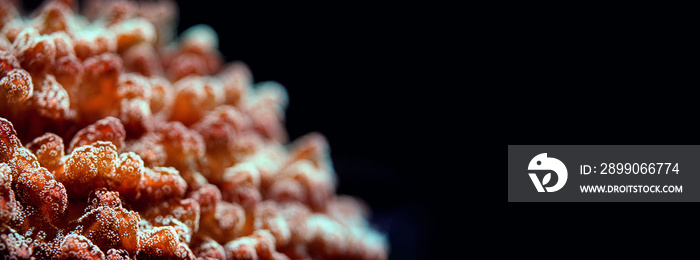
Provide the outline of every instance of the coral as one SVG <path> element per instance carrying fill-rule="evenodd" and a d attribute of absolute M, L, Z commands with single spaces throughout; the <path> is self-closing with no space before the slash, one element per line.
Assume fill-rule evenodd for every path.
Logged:
<path fill-rule="evenodd" d="M 166 0 L 141 2 L 89 0 L 78 14 L 77 0 L 48 0 L 28 16 L 19 10 L 15 1 L 3 1 L 0 5 L 0 255 L 22 259 L 384 259 L 389 255 L 386 238 L 368 225 L 369 209 L 360 199 L 336 195 L 337 181 L 330 156 L 328 141 L 319 133 L 311 133 L 290 143 L 284 124 L 289 99 L 285 87 L 275 82 L 255 83 L 248 67 L 241 62 L 226 63 L 218 49 L 218 36 L 212 28 L 205 25 L 194 26 L 174 39 L 177 6 Z"/>
<path fill-rule="evenodd" d="M 60 257 L 62 259 L 104 259 L 105 257 L 104 253 L 98 247 L 93 244 L 91 240 L 81 235 L 69 234 L 60 245 L 61 252 Z"/>
<path fill-rule="evenodd" d="M 0 84 L 4 89 L 3 96 L 7 103 L 16 103 L 23 102 L 27 100 L 32 97 L 33 93 L 34 86 L 29 75 L 26 70 L 18 69 L 14 69 L 7 72 L 5 76 L 0 80 Z"/>
<path fill-rule="evenodd" d="M 16 200 L 15 194 L 11 186 L 12 182 L 11 168 L 5 163 L 0 163 L 0 223 L 7 223 L 16 216 L 19 209 Z"/>
<path fill-rule="evenodd" d="M 119 120 L 113 117 L 106 117 L 78 131 L 73 138 L 69 147 L 69 151 L 73 151 L 74 149 L 84 145 L 88 145 L 100 141 L 107 141 L 112 143 L 117 150 L 124 146 L 125 132 L 123 125 Z"/>
<path fill-rule="evenodd" d="M 138 225 L 140 218 L 138 213 L 123 208 L 120 201 L 118 193 L 104 190 L 96 190 L 89 199 L 90 203 L 84 214 L 69 226 L 71 232 L 79 233 L 89 239 L 97 246 L 105 251 L 112 248 L 124 250 L 131 255 L 135 255 L 141 248 L 141 244 Z"/>

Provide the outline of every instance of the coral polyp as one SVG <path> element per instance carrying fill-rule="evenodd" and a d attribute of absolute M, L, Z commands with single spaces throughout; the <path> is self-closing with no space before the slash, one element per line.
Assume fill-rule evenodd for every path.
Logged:
<path fill-rule="evenodd" d="M 370 227 L 368 207 L 358 199 L 336 194 L 337 180 L 331 159 L 328 141 L 320 133 L 311 133 L 290 143 L 285 127 L 285 111 L 289 101 L 285 88 L 277 82 L 255 82 L 247 66 L 241 62 L 226 62 L 219 50 L 217 33 L 206 25 L 194 26 L 175 38 L 176 5 L 169 1 L 130 2 L 126 1 L 86 1 L 81 9 L 71 0 L 50 0 L 26 14 L 15 1 L 0 0 L 0 255 L 21 259 L 347 259 L 387 259 L 389 249 L 385 236 Z"/>

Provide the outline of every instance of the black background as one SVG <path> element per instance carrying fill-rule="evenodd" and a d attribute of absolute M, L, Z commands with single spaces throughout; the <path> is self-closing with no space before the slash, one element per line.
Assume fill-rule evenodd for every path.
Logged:
<path fill-rule="evenodd" d="M 438 251 L 438 245 L 449 238 L 437 238 L 437 203 L 446 199 L 437 195 L 444 187 L 444 154 L 452 151 L 436 150 L 433 145 L 440 139 L 433 129 L 452 128 L 437 120 L 437 116 L 446 112 L 433 111 L 434 103 L 443 103 L 434 93 L 440 91 L 434 75 L 436 64 L 430 61 L 435 56 L 445 55 L 436 36 L 443 34 L 441 26 L 433 24 L 441 15 L 425 5 L 366 2 L 330 3 L 263 3 L 256 1 L 177 1 L 179 6 L 178 34 L 196 24 L 208 24 L 219 34 L 219 48 L 227 62 L 243 61 L 251 68 L 255 82 L 274 80 L 287 87 L 290 99 L 286 123 L 291 140 L 313 131 L 321 132 L 329 139 L 334 164 L 339 180 L 338 193 L 356 196 L 368 203 L 372 210 L 371 224 L 389 237 L 391 249 L 390 259 L 426 259 Z M 26 11 L 35 8 L 42 1 L 25 1 Z"/>
<path fill-rule="evenodd" d="M 591 6 L 536 7 L 541 12 L 529 12 L 530 8 L 520 9 L 525 17 L 516 15 L 517 22 L 506 25 L 507 44 L 499 45 L 509 62 L 502 67 L 514 84 L 504 102 L 507 106 L 498 126 L 504 128 L 507 144 L 607 144 L 612 145 L 659 144 L 700 145 L 697 117 L 699 109 L 697 98 L 697 40 L 684 32 L 691 29 L 688 17 L 675 8 L 670 11 L 661 6 L 628 5 L 624 6 Z M 630 258 L 641 255 L 643 259 L 656 258 L 672 258 L 692 251 L 697 240 L 697 203 L 507 203 L 504 229 L 508 231 L 506 243 L 529 255 L 572 256 L 583 258 Z"/>

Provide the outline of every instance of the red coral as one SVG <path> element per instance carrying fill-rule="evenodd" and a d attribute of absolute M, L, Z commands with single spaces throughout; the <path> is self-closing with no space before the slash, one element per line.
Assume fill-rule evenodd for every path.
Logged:
<path fill-rule="evenodd" d="M 139 140 L 128 142 L 126 150 L 131 151 L 137 154 L 143 161 L 145 166 L 149 167 L 160 166 L 165 165 L 167 159 L 167 155 L 162 144 L 159 143 L 161 136 L 158 134 L 151 133 L 143 136 Z"/>
<path fill-rule="evenodd" d="M 224 247 L 228 259 L 290 259 L 286 256 L 276 251 L 274 238 L 268 231 L 263 229 L 264 230 L 256 230 L 252 235 L 235 239 L 235 240 L 228 242 Z"/>
<path fill-rule="evenodd" d="M 223 84 L 226 97 L 225 102 L 227 104 L 239 106 L 242 99 L 247 95 L 251 88 L 252 82 L 252 75 L 248 67 L 244 63 L 238 62 L 234 62 L 226 67 L 221 74 Z"/>
<path fill-rule="evenodd" d="M 73 117 L 72 111 L 70 109 L 70 103 L 68 93 L 56 80 L 53 75 L 47 75 L 42 79 L 37 79 L 36 86 L 34 93 L 29 104 L 31 106 L 38 112 L 40 116 L 51 119 L 55 121 L 63 120 L 67 120 Z"/>
<path fill-rule="evenodd" d="M 253 208 L 262 198 L 259 191 L 260 185 L 260 174 L 254 164 L 247 162 L 238 164 L 237 165 L 226 170 L 226 172 L 223 177 L 223 181 L 220 186 L 224 200 L 237 203 L 247 208 Z"/>
<path fill-rule="evenodd" d="M 200 221 L 200 229 L 202 234 L 206 235 L 219 242 L 223 243 L 241 235 L 243 233 L 246 222 L 246 213 L 242 206 L 221 201 L 217 203 L 214 211 L 202 213 Z"/>
<path fill-rule="evenodd" d="M 27 239 L 16 231 L 10 228 L 4 227 L 0 227 L 0 254 L 9 257 L 7 258 L 24 259 L 30 259 L 34 251 Z"/>
<path fill-rule="evenodd" d="M 183 242 L 189 243 L 191 238 L 199 229 L 200 215 L 200 205 L 195 199 L 184 199 L 182 200 L 171 200 L 147 209 L 144 214 L 145 218 L 150 220 L 155 226 L 173 226 Z"/>
<path fill-rule="evenodd" d="M 147 230 L 142 234 L 143 248 L 139 254 L 139 258 L 148 259 L 161 259 L 165 258 L 176 259 L 194 259 L 194 255 L 188 247 L 178 242 L 178 236 L 175 229 L 170 226 L 166 226 L 162 227 L 157 227 Z"/>
<path fill-rule="evenodd" d="M 332 179 L 327 172 L 321 171 L 313 166 L 313 163 L 307 160 L 300 160 L 288 166 L 282 170 L 277 178 L 268 190 L 267 197 L 281 202 L 290 201 L 298 201 L 308 205 L 315 210 L 321 211 L 324 210 L 327 204 L 331 199 L 335 188 Z"/>
<path fill-rule="evenodd" d="M 143 2 L 88 0 L 81 16 L 74 0 L 48 0 L 28 17 L 22 17 L 14 1 L 0 4 L 0 255 L 25 259 L 300 259 L 385 259 L 387 255 L 386 239 L 367 225 L 369 210 L 360 200 L 335 195 L 337 182 L 327 141 L 322 135 L 312 133 L 288 145 L 284 126 L 288 97 L 285 88 L 274 82 L 254 83 L 249 67 L 239 61 L 224 65 L 216 32 L 205 24 L 191 27 L 172 43 L 177 8 L 172 1 Z"/>
<path fill-rule="evenodd" d="M 21 68 L 21 67 L 18 60 L 17 60 L 15 56 L 8 52 L 4 51 L 0 51 L 0 77 L 5 77 L 6 74 L 15 69 L 17 69 Z"/>
<path fill-rule="evenodd" d="M 215 185 L 208 184 L 191 193 L 190 197 L 198 202 L 200 206 L 201 213 L 202 215 L 207 214 L 214 214 L 216 209 L 217 204 L 221 201 L 222 196 L 220 191 Z"/>
<path fill-rule="evenodd" d="M 312 162 L 315 167 L 324 170 L 332 170 L 332 162 L 330 159 L 330 151 L 328 142 L 324 136 L 318 133 L 311 133 L 301 137 L 291 145 L 290 158 L 289 160 L 290 164 L 300 160 L 308 160 Z"/>
<path fill-rule="evenodd" d="M 4 35 L 0 35 L 0 51 L 4 50 L 8 50 L 11 49 L 11 44 Z"/>
<path fill-rule="evenodd" d="M 111 31 L 101 28 L 95 28 L 91 30 L 83 30 L 76 33 L 74 37 L 74 50 L 78 59 L 85 60 L 91 57 L 104 53 L 116 52 L 116 35 Z"/>
<path fill-rule="evenodd" d="M 104 259 L 105 257 L 104 253 L 100 249 L 100 248 L 93 244 L 91 240 L 81 235 L 69 234 L 64 239 L 60 246 L 61 251 L 60 256 L 61 259 Z"/>
<path fill-rule="evenodd" d="M 6 74 L 0 81 L 0 86 L 3 88 L 1 93 L 0 91 L 0 96 L 4 97 L 5 101 L 9 103 L 19 103 L 27 100 L 33 96 L 34 85 L 30 76 L 27 72 L 22 69 L 13 69 Z"/>
<path fill-rule="evenodd" d="M 165 58 L 166 64 L 168 68 L 168 73 L 173 81 L 194 75 L 205 75 L 212 74 L 219 70 L 222 62 L 220 55 L 216 49 L 218 45 L 218 37 L 214 31 L 209 27 L 205 25 L 199 25 L 188 29 L 181 36 L 177 51 L 167 54 Z"/>
<path fill-rule="evenodd" d="M 79 61 L 77 57 L 73 55 L 68 55 L 58 58 L 55 63 L 55 66 L 52 67 L 55 78 L 58 83 L 68 90 L 72 90 L 76 88 L 82 81 L 84 70 L 83 64 Z"/>
<path fill-rule="evenodd" d="M 110 187 L 119 192 L 129 200 L 134 201 L 140 197 L 140 189 L 139 184 L 145 172 L 144 164 L 140 157 L 132 152 L 122 153 L 119 158 L 119 163 L 114 174 L 110 176 Z"/>
<path fill-rule="evenodd" d="M 254 230 L 260 230 L 264 229 L 269 231 L 275 239 L 275 243 L 277 247 L 282 247 L 288 244 L 291 238 L 291 232 L 288 224 L 280 212 L 279 206 L 271 201 L 266 201 L 256 206 L 254 210 Z"/>
<path fill-rule="evenodd" d="M 201 119 L 207 111 L 222 103 L 224 98 L 223 87 L 220 82 L 204 77 L 194 76 L 190 76 L 179 80 L 173 84 L 176 92 L 171 115 L 169 120 L 179 121 L 186 125 L 191 125 Z"/>
<path fill-rule="evenodd" d="M 111 25 L 133 18 L 135 14 L 137 7 L 135 3 L 126 1 L 116 1 L 108 3 L 104 3 L 104 6 L 101 6 L 99 12 L 100 16 L 99 18 L 109 25 Z"/>
<path fill-rule="evenodd" d="M 26 205 L 38 210 L 40 216 L 43 220 L 51 222 L 63 214 L 67 206 L 67 200 L 66 191 L 62 183 L 56 181 L 51 173 L 43 167 L 41 167 L 35 155 L 29 150 L 21 146 L 16 136 L 12 124 L 0 118 L 0 140 L 7 150 L 2 152 L 13 152 L 0 158 L 9 165 L 10 171 L 4 170 L 5 174 L 9 172 L 9 176 L 17 196 L 17 200 Z"/>
<path fill-rule="evenodd" d="M 31 206 L 37 208 L 44 219 L 50 222 L 56 219 L 63 214 L 67 206 L 67 197 L 66 190 L 63 184 L 53 179 L 52 174 L 42 167 L 22 172 L 17 178 L 16 187 L 18 198 L 24 205 Z"/>
<path fill-rule="evenodd" d="M 109 207 L 122 207 L 122 202 L 118 192 L 110 191 L 104 188 L 100 188 L 93 191 L 90 195 L 88 199 L 89 205 L 87 209 L 89 210 L 104 206 Z"/>
<path fill-rule="evenodd" d="M 81 146 L 72 151 L 65 163 L 65 170 L 56 174 L 56 178 L 60 181 L 67 184 L 69 192 L 72 196 L 84 197 L 95 188 L 107 187 L 109 177 L 113 176 L 113 172 L 115 172 L 118 161 L 118 155 L 115 146 L 110 142 L 98 141 L 95 143 Z"/>
<path fill-rule="evenodd" d="M 11 219 L 15 217 L 19 210 L 14 191 L 12 189 L 12 178 L 11 169 L 8 165 L 4 163 L 0 163 L 0 224 L 4 224 L 11 220 Z"/>
<path fill-rule="evenodd" d="M 247 131 L 251 128 L 249 119 L 234 107 L 228 106 L 220 106 L 215 109 L 207 113 L 199 122 L 192 126 L 202 137 L 205 143 L 207 162 L 206 169 L 203 169 L 203 173 L 211 182 L 218 183 L 222 181 L 225 169 L 231 166 L 249 154 L 249 150 L 241 149 L 246 144 L 243 140 L 247 139 L 240 134 Z"/>
<path fill-rule="evenodd" d="M 363 202 L 356 198 L 348 196 L 337 196 L 334 200 L 329 203 L 326 212 L 329 217 L 348 226 L 357 226 L 366 225 L 366 220 L 369 216 L 369 210 L 367 205 Z"/>
<path fill-rule="evenodd" d="M 127 49 L 123 56 L 125 68 L 129 71 L 136 72 L 148 77 L 158 75 L 163 75 L 163 69 L 159 58 L 157 52 L 150 44 L 143 42 L 144 43 L 137 44 Z"/>
<path fill-rule="evenodd" d="M 156 113 L 167 110 L 172 102 L 173 96 L 173 88 L 170 82 L 163 78 L 159 77 L 150 78 L 151 94 L 152 92 L 151 98 L 149 101 L 151 108 L 152 113 Z"/>
<path fill-rule="evenodd" d="M 39 14 L 33 21 L 34 27 L 38 29 L 40 34 L 50 34 L 54 32 L 62 32 L 73 33 L 73 32 L 77 26 L 73 20 L 74 17 L 70 5 L 67 5 L 58 1 L 49 1 L 38 10 Z"/>
<path fill-rule="evenodd" d="M 151 117 L 152 114 L 148 102 L 142 99 L 125 99 L 120 103 L 119 118 L 123 123 L 129 137 L 138 137 L 148 132 L 152 132 L 154 127 L 154 123 Z"/>
<path fill-rule="evenodd" d="M 22 145 L 18 138 L 15 130 L 12 123 L 5 119 L 0 117 L 0 162 L 7 162 L 11 159 L 14 152 L 17 148 L 21 147 Z"/>
<path fill-rule="evenodd" d="M 8 22 L 3 26 L 1 31 L 5 36 L 9 42 L 14 42 L 25 28 L 27 25 L 25 21 L 21 19 L 15 19 Z"/>
<path fill-rule="evenodd" d="M 129 257 L 129 253 L 126 250 L 122 249 L 118 249 L 112 248 L 107 251 L 105 260 L 106 259 L 109 260 L 125 260 L 132 259 Z"/>
<path fill-rule="evenodd" d="M 19 34 L 13 43 L 13 52 L 23 68 L 33 73 L 43 73 L 47 67 L 55 61 L 57 51 L 55 43 L 51 36 L 45 35 L 39 35 L 38 31 L 32 27 L 28 27 Z"/>
<path fill-rule="evenodd" d="M 19 14 L 15 5 L 16 3 L 9 1 L 4 1 L 2 5 L 0 5 L 0 28 L 1 28 L 7 23 L 11 21 L 15 21 L 15 18 L 19 16 Z"/>
<path fill-rule="evenodd" d="M 202 259 L 226 259 L 226 253 L 223 246 L 212 239 L 207 237 L 208 238 L 201 239 L 192 243 L 192 250 L 195 256 Z"/>
<path fill-rule="evenodd" d="M 162 201 L 165 199 L 174 198 L 179 198 L 183 197 L 187 187 L 187 183 L 185 181 L 174 168 L 168 167 L 154 167 L 153 169 L 147 168 L 141 180 L 140 186 L 141 188 L 141 201 L 148 203 L 152 203 Z"/>
<path fill-rule="evenodd" d="M 126 133 L 122 124 L 118 119 L 112 117 L 108 117 L 99 121 L 79 131 L 72 140 L 69 146 L 69 151 L 72 151 L 80 146 L 92 144 L 98 141 L 108 141 L 115 145 L 115 150 L 120 150 L 124 145 Z"/>
<path fill-rule="evenodd" d="M 196 132 L 187 128 L 179 122 L 170 122 L 160 126 L 157 130 L 161 135 L 161 142 L 167 155 L 166 165 L 170 165 L 181 171 L 193 171 L 197 169 L 198 162 L 204 154 L 205 146 L 201 136 Z"/>
<path fill-rule="evenodd" d="M 117 41 L 117 51 L 123 51 L 134 45 L 144 42 L 152 45 L 155 41 L 155 28 L 148 20 L 141 18 L 133 18 L 112 24 L 109 28 L 116 33 Z"/>
<path fill-rule="evenodd" d="M 75 222 L 75 231 L 91 240 L 96 245 L 104 251 L 111 248 L 123 249 L 131 255 L 135 255 L 141 248 L 141 242 L 138 233 L 138 223 L 140 220 L 138 213 L 122 208 L 116 198 L 114 193 L 102 192 L 98 191 L 93 199 L 89 200 L 92 202 L 86 213 Z"/>
<path fill-rule="evenodd" d="M 288 103 L 288 96 L 286 90 L 279 84 L 275 82 L 261 82 L 256 87 L 253 96 L 244 108 L 250 115 L 253 120 L 253 125 L 256 131 L 266 137 L 282 143 L 286 143 L 288 138 L 284 125 L 284 112 Z"/>
<path fill-rule="evenodd" d="M 117 55 L 110 53 L 103 53 L 103 54 L 87 58 L 84 62 L 84 77 L 79 89 L 76 94 L 77 104 L 82 117 L 89 121 L 95 121 L 102 118 L 113 115 L 119 104 L 119 99 L 116 98 L 117 94 L 118 82 L 119 76 L 123 69 L 121 58 Z"/>

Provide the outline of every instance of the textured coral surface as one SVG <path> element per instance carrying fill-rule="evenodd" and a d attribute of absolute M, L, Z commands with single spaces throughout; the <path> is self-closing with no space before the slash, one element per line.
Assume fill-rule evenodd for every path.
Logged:
<path fill-rule="evenodd" d="M 288 100 L 286 90 L 276 82 L 254 83 L 250 71 L 240 62 L 226 64 L 219 52 L 217 34 L 208 26 L 194 26 L 175 38 L 174 27 L 178 7 L 170 1 L 127 2 L 123 1 L 87 1 L 80 8 L 71 0 L 48 1 L 30 12 L 20 11 L 18 2 L 0 0 L 0 255 L 10 258 L 31 259 L 387 259 L 388 249 L 386 238 L 368 226 L 369 209 L 362 202 L 352 197 L 335 195 L 337 183 L 326 138 L 314 132 L 290 143 L 283 123 Z"/>

